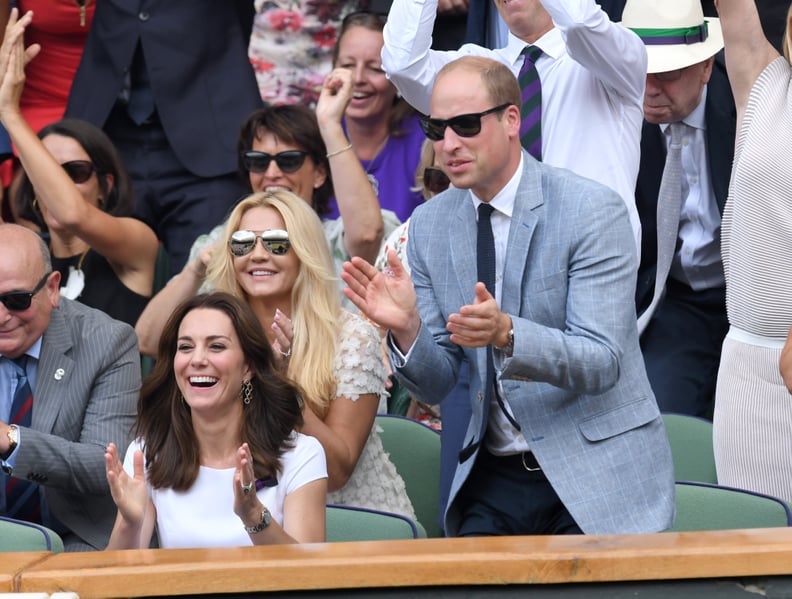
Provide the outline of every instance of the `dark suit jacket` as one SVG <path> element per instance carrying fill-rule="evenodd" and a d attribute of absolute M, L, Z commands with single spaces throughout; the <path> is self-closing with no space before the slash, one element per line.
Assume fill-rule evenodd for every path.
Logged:
<path fill-rule="evenodd" d="M 138 43 L 142 46 L 160 120 L 172 148 L 184 167 L 197 176 L 212 177 L 234 172 L 237 168 L 236 143 L 242 121 L 262 103 L 255 76 L 247 56 L 247 51 L 254 11 L 252 0 L 103 0 L 98 3 L 80 66 L 74 79 L 66 112 L 67 116 L 85 119 L 102 128 L 124 86 Z"/>
<path fill-rule="evenodd" d="M 636 203 L 642 228 L 642 246 L 636 293 L 636 305 L 640 314 L 649 304 L 653 296 L 657 257 L 657 199 L 665 163 L 666 149 L 659 126 L 644 122 L 642 133 L 640 166 L 636 190 Z M 721 215 L 726 201 L 734 152 L 736 121 L 736 111 L 721 52 L 716 57 L 708 87 L 705 109 L 707 152 L 708 152 L 711 184 Z"/>

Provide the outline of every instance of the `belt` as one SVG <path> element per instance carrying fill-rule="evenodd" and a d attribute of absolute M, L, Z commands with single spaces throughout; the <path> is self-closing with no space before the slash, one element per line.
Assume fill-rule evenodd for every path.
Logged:
<path fill-rule="evenodd" d="M 537 472 L 542 470 L 533 453 L 530 451 L 513 454 L 501 455 L 491 454 L 488 450 L 487 452 L 492 458 L 498 460 L 500 463 L 508 465 L 510 467 L 522 469 L 529 472 Z"/>

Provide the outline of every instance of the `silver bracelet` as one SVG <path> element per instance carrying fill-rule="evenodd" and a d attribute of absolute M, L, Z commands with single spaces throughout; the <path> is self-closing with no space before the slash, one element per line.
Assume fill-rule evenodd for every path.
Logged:
<path fill-rule="evenodd" d="M 348 145 L 340 149 L 326 154 L 326 158 L 330 158 L 352 149 L 353 147 L 351 143 L 348 144 Z"/>

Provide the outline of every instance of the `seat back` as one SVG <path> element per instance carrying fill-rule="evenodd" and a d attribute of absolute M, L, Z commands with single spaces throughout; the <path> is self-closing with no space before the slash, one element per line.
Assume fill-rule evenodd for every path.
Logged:
<path fill-rule="evenodd" d="M 438 522 L 440 499 L 439 495 L 440 465 L 440 434 L 432 428 L 412 419 L 394 415 L 377 415 L 376 421 L 383 446 L 404 482 L 407 494 L 413 506 L 418 521 L 424 528 L 429 538 L 444 536 Z"/>
<path fill-rule="evenodd" d="M 57 533 L 41 525 L 0 516 L 0 552 L 47 551 L 59 553 L 64 551 L 63 541 Z"/>
<path fill-rule="evenodd" d="M 326 505 L 326 538 L 328 542 L 411 539 L 426 537 L 426 533 L 421 526 L 405 516 L 387 512 L 358 507 L 335 505 Z"/>
<path fill-rule="evenodd" d="M 674 525 L 668 530 L 673 532 L 688 531 L 719 530 L 749 528 L 792 527 L 792 514 L 788 505 L 776 497 L 735 488 L 694 482 L 677 482 L 675 486 L 677 511 Z"/>
<path fill-rule="evenodd" d="M 698 417 L 680 414 L 664 413 L 662 415 L 671 449 L 676 481 L 690 481 L 717 484 L 717 480 L 713 446 L 713 426 L 711 421 Z"/>

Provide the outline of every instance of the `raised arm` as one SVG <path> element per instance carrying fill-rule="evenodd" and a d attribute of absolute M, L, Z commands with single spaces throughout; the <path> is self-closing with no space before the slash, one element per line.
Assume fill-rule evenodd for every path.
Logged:
<path fill-rule="evenodd" d="M 17 20 L 15 8 L 10 15 L 0 54 L 0 120 L 7 130 L 17 150 L 21 163 L 35 190 L 37 200 L 62 226 L 105 257 L 119 271 L 119 278 L 131 289 L 142 295 L 150 295 L 158 244 L 156 236 L 149 226 L 137 219 L 113 216 L 87 201 L 65 171 L 49 152 L 21 114 L 19 103 L 25 81 L 24 66 L 37 55 L 40 48 L 35 44 L 24 50 L 24 30 L 34 17 L 31 11 Z M 106 176 L 108 186 L 115 184 L 111 176 L 97 172 L 97 177 Z"/>
<path fill-rule="evenodd" d="M 207 243 L 202 237 L 193 246 L 191 254 L 196 256 L 190 259 L 179 274 L 172 278 L 164 288 L 151 298 L 135 325 L 135 331 L 138 337 L 140 353 L 149 356 L 156 357 L 157 350 L 161 333 L 174 310 L 181 302 L 197 294 L 203 283 L 213 246 L 211 242 Z M 221 226 L 217 228 L 209 234 L 208 239 L 214 239 Z"/>
<path fill-rule="evenodd" d="M 336 68 L 325 80 L 316 109 L 316 113 L 320 132 L 328 152 L 328 156 L 335 195 L 344 227 L 344 244 L 349 256 L 359 256 L 372 264 L 375 260 L 382 241 L 384 230 L 381 208 L 377 196 L 349 142 L 341 125 L 341 120 L 352 95 L 352 73 L 347 69 Z"/>
<path fill-rule="evenodd" d="M 738 115 L 738 129 L 754 83 L 761 73 L 779 54 L 765 37 L 754 0 L 715 0 L 723 31 L 726 65 Z"/>

